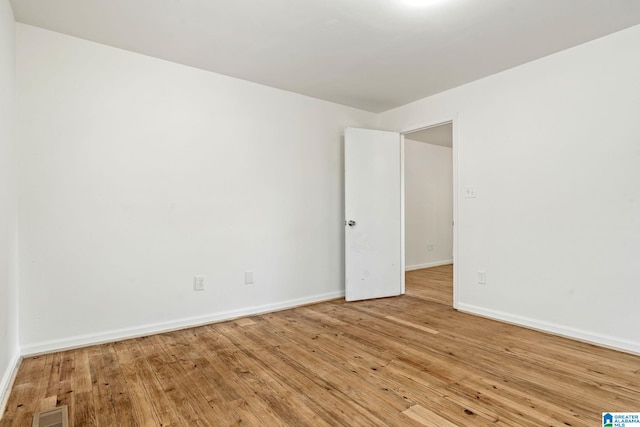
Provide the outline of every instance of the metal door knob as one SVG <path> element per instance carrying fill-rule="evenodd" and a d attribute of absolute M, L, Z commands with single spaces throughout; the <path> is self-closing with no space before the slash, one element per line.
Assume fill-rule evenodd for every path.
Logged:
<path fill-rule="evenodd" d="M 347 224 L 348 224 L 348 226 L 352 227 L 356 225 L 356 222 L 352 220 L 349 220 Z"/>

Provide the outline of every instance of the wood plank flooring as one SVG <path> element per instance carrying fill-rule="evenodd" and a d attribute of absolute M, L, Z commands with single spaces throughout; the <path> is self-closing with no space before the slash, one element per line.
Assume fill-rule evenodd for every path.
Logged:
<path fill-rule="evenodd" d="M 421 426 L 598 426 L 602 411 L 640 411 L 640 357 L 634 356 L 457 312 L 451 308 L 451 265 L 407 273 L 407 296 L 351 303 L 338 300 L 244 319 L 25 359 L 20 369 L 0 426 L 31 426 L 32 412 L 60 405 L 68 405 L 72 426 Z"/>
<path fill-rule="evenodd" d="M 446 305 L 450 307 L 453 305 L 453 265 L 445 265 L 441 266 L 407 272 L 405 276 L 405 291 L 407 295 L 414 296 L 432 302 Z"/>

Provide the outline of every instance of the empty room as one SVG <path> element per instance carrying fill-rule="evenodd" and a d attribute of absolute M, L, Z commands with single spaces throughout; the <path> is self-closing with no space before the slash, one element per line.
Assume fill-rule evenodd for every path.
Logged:
<path fill-rule="evenodd" d="M 633 0 L 116 0 L 0 0 L 0 427 L 19 426 L 571 426 L 640 425 L 640 74 L 640 2 Z"/>

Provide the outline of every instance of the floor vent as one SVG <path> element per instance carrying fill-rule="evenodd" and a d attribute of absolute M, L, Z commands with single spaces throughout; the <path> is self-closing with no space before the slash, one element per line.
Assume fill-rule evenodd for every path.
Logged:
<path fill-rule="evenodd" d="M 68 406 L 61 406 L 53 409 L 42 411 L 34 414 L 33 419 L 32 427 L 69 427 L 68 418 Z"/>

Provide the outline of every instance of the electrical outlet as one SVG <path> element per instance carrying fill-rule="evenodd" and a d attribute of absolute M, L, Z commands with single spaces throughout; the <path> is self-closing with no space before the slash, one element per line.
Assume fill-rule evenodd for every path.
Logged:
<path fill-rule="evenodd" d="M 478 284 L 486 284 L 486 272 L 484 271 L 478 271 L 478 273 L 477 280 Z"/>
<path fill-rule="evenodd" d="M 206 276 L 202 275 L 196 275 L 194 278 L 194 291 L 204 291 L 206 287 Z"/>
<path fill-rule="evenodd" d="M 245 274 L 245 284 L 253 284 L 254 282 L 254 272 L 252 271 L 246 271 Z"/>
<path fill-rule="evenodd" d="M 427 251 L 434 251 L 434 244 L 428 244 L 427 247 Z"/>

